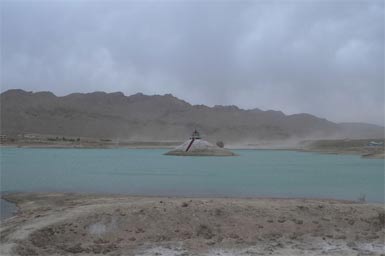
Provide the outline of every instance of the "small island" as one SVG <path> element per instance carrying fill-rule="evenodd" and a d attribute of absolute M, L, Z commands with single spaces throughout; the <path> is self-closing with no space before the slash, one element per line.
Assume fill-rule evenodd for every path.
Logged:
<path fill-rule="evenodd" d="M 219 147 L 208 142 L 202 139 L 198 131 L 195 129 L 190 138 L 182 144 L 170 151 L 164 155 L 185 156 L 235 156 L 236 154 L 232 152 L 227 149 Z"/>

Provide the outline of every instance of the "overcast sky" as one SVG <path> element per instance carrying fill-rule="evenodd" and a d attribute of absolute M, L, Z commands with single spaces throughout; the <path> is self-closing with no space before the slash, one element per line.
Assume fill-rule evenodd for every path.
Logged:
<path fill-rule="evenodd" d="M 378 1 L 219 1 L 86 1 L 7 1 L 1 0 L 1 92 L 15 87 L 30 91 L 51 91 L 58 95 L 65 95 L 73 92 L 120 91 L 127 95 L 139 92 L 147 94 L 163 94 L 170 93 L 193 104 L 220 105 L 237 105 L 242 108 L 253 108 L 281 110 L 287 114 L 306 112 L 338 122 L 357 121 L 384 124 L 384 1 Z"/>

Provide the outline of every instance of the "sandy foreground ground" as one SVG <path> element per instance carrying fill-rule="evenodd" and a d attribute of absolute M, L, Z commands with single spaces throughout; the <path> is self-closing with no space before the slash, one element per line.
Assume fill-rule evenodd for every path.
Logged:
<path fill-rule="evenodd" d="M 19 193 L 1 196 L 5 199 L 16 203 L 20 209 L 17 215 L 1 223 L 1 255 L 166 255 L 184 256 L 193 255 L 217 255 L 221 256 L 238 255 L 385 255 L 384 229 L 385 213 L 383 204 L 370 204 L 345 201 L 306 199 L 230 198 L 191 198 L 145 197 L 114 195 L 109 196 L 54 193 L 37 194 L 33 193 Z"/>

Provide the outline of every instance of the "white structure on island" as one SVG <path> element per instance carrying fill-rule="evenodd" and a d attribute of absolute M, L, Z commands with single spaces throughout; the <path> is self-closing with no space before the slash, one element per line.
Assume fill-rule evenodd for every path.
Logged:
<path fill-rule="evenodd" d="M 221 148 L 206 141 L 202 139 L 198 131 L 194 130 L 189 140 L 185 141 L 184 143 L 172 150 L 166 153 L 166 155 L 187 156 L 234 156 L 235 154 L 227 149 Z"/>

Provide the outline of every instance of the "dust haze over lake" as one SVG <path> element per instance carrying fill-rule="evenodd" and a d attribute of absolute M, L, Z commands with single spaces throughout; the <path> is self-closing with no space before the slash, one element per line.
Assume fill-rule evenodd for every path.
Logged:
<path fill-rule="evenodd" d="M 49 255 L 192 255 L 240 255 L 385 255 L 384 167 L 384 1 L 363 1 L 210 1 L 171 2 L 167 1 L 19 1 L 3 0 L 1 4 L 0 153 L 1 197 L 0 254 L 12 256 Z"/>

